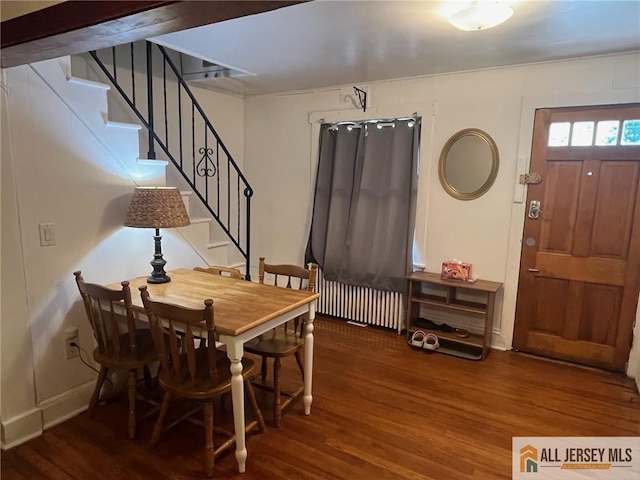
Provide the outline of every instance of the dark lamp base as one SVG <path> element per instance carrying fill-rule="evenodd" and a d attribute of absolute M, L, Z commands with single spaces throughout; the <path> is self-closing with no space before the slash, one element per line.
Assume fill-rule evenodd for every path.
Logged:
<path fill-rule="evenodd" d="M 161 237 L 159 233 L 159 229 L 156 229 L 156 234 L 154 237 L 154 244 L 155 248 L 154 257 L 150 264 L 153 268 L 151 275 L 147 279 L 147 283 L 154 284 L 159 284 L 166 283 L 171 281 L 170 277 L 166 275 L 164 268 L 167 262 L 163 258 L 161 247 Z"/>
<path fill-rule="evenodd" d="M 154 277 L 153 275 L 147 278 L 147 283 L 154 284 L 158 284 L 167 283 L 171 281 L 170 277 L 167 275 Z"/>

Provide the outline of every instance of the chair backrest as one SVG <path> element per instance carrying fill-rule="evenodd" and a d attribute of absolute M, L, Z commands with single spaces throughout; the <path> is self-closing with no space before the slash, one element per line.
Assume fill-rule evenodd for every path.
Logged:
<path fill-rule="evenodd" d="M 309 269 L 304 268 L 297 265 L 287 264 L 267 264 L 264 257 L 259 257 L 259 283 L 264 284 L 268 274 L 271 278 L 267 283 L 286 288 L 290 288 L 314 292 L 317 278 L 317 265 L 312 263 Z M 300 317 L 294 318 L 294 330 L 301 338 L 303 334 L 302 323 Z M 289 321 L 284 326 L 285 331 L 289 329 Z"/>
<path fill-rule="evenodd" d="M 102 356 L 112 361 L 120 361 L 125 354 L 129 357 L 137 358 L 136 331 L 135 321 L 132 308 L 131 294 L 128 280 L 121 282 L 122 290 L 113 290 L 97 284 L 88 283 L 84 281 L 81 271 L 77 271 L 73 273 L 84 304 L 87 317 L 92 327 L 98 350 Z M 127 333 L 128 342 L 123 342 L 121 337 Z"/>
<path fill-rule="evenodd" d="M 218 266 L 211 266 L 206 268 L 204 267 L 194 267 L 192 270 L 206 273 L 222 275 L 223 276 L 227 276 L 231 278 L 241 279 L 244 280 L 244 276 L 241 271 L 235 268 L 230 267 Z"/>
<path fill-rule="evenodd" d="M 202 380 L 203 371 L 214 384 L 218 384 L 218 375 L 216 361 L 217 357 L 213 303 L 212 299 L 204 300 L 204 309 L 193 309 L 151 300 L 146 284 L 139 287 L 143 304 L 148 315 L 154 343 L 159 354 L 162 370 L 176 383 L 184 383 L 188 386 L 195 387 L 197 382 Z M 206 337 L 202 337 L 202 331 L 206 327 Z"/>
<path fill-rule="evenodd" d="M 304 268 L 297 265 L 287 264 L 267 264 L 264 257 L 259 257 L 259 283 L 265 284 L 266 273 L 273 276 L 272 282 L 266 282 L 279 286 L 289 288 L 294 288 L 300 290 L 315 291 L 315 287 L 317 276 L 317 265 L 312 264 L 309 269 Z"/>

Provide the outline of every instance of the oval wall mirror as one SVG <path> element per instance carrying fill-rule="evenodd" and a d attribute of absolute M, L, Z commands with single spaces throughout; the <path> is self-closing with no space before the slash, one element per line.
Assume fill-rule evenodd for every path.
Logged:
<path fill-rule="evenodd" d="M 469 200 L 477 198 L 487 192 L 494 182 L 497 175 L 499 164 L 499 156 L 497 146 L 491 137 L 484 131 L 474 128 L 470 128 L 459 131 L 450 138 L 444 146 L 439 159 L 439 178 L 444 189 L 453 197 L 462 200 Z"/>

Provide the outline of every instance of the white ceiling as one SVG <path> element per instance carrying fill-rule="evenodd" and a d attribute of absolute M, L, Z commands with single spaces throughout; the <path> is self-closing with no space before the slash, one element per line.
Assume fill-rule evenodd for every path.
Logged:
<path fill-rule="evenodd" d="M 353 84 L 357 85 L 383 80 L 419 76 L 629 51 L 640 50 L 640 0 L 528 0 L 510 1 L 515 13 L 507 22 L 492 29 L 470 32 L 456 31 L 439 12 L 445 2 L 432 0 L 411 1 L 397 0 L 365 1 L 317 0 L 264 13 L 156 37 L 153 41 L 191 55 L 253 75 L 231 78 L 207 79 L 201 86 L 248 95 Z"/>

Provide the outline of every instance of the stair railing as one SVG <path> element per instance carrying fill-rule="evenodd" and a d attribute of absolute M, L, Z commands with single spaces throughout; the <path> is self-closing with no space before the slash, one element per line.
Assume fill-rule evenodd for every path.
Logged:
<path fill-rule="evenodd" d="M 129 44 L 89 53 L 147 131 L 148 135 L 148 159 L 156 159 L 156 146 L 166 155 L 245 259 L 245 278 L 250 281 L 250 219 L 253 190 L 185 81 L 171 56 L 164 47 L 148 42 Z M 139 61 L 142 55 L 144 62 Z"/>

